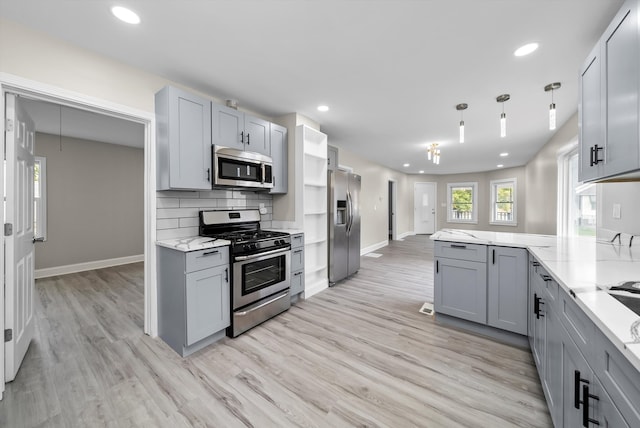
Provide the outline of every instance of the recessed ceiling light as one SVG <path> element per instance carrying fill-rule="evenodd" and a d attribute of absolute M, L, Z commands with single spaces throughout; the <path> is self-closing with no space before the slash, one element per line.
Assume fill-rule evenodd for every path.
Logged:
<path fill-rule="evenodd" d="M 538 43 L 533 42 L 535 43 L 529 43 L 522 46 L 517 49 L 514 53 L 514 55 L 519 57 L 528 55 L 535 51 L 539 47 Z"/>
<path fill-rule="evenodd" d="M 131 10 L 124 7 L 118 6 L 114 6 L 111 10 L 114 16 L 115 16 L 122 21 L 126 23 L 133 24 L 139 24 L 141 20 L 137 14 Z"/>
<path fill-rule="evenodd" d="M 502 154 L 501 152 L 499 156 L 502 157 L 506 157 L 510 154 L 506 152 L 503 152 Z"/>
<path fill-rule="evenodd" d="M 326 105 L 321 105 L 317 107 L 317 110 L 321 112 L 327 112 L 329 109 L 330 108 Z"/>
<path fill-rule="evenodd" d="M 503 164 L 499 164 L 498 163 L 497 168 L 502 168 L 504 165 Z"/>
<path fill-rule="evenodd" d="M 419 173 L 422 174 L 424 173 L 424 170 L 420 170 Z"/>
<path fill-rule="evenodd" d="M 408 167 L 411 165 L 409 163 L 405 163 L 404 162 L 403 167 Z"/>

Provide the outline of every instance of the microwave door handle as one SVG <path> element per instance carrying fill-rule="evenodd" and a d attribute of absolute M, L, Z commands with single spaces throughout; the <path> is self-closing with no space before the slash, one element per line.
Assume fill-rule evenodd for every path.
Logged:
<path fill-rule="evenodd" d="M 264 163 L 261 163 L 260 166 L 261 166 L 261 170 L 262 174 L 261 175 L 261 182 L 264 184 L 266 181 L 266 168 Z"/>

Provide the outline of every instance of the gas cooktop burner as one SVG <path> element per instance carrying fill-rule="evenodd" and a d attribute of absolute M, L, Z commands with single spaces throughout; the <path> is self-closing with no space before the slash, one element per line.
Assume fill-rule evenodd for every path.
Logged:
<path fill-rule="evenodd" d="M 257 231 L 247 231 L 231 232 L 216 234 L 215 237 L 219 239 L 225 239 L 233 242 L 234 243 L 252 242 L 261 240 L 266 239 L 270 239 L 278 237 L 284 237 L 289 235 L 281 232 L 276 232 L 265 230 L 259 230 Z"/>

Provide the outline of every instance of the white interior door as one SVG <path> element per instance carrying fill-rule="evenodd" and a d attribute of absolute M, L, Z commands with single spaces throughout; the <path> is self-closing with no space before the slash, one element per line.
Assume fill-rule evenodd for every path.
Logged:
<path fill-rule="evenodd" d="M 34 219 L 34 160 L 35 126 L 33 122 L 20 106 L 19 98 L 12 94 L 6 94 L 5 148 L 6 152 L 5 237 L 5 329 L 10 329 L 13 337 L 5 343 L 5 381 L 10 381 L 14 379 L 34 334 Z M 11 232 L 7 229 L 11 225 Z"/>
<path fill-rule="evenodd" d="M 426 182 L 422 183 L 414 183 L 414 233 L 419 234 L 432 234 L 435 232 L 436 218 L 436 207 L 435 203 L 436 199 L 436 183 L 431 183 Z"/>

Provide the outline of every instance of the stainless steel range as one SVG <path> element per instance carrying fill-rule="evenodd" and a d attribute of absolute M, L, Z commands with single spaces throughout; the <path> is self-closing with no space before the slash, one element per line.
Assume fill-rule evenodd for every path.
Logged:
<path fill-rule="evenodd" d="M 226 332 L 228 336 L 235 337 L 253 327 L 290 308 L 290 236 L 286 233 L 260 230 L 260 215 L 258 210 L 236 210 L 232 211 L 199 211 L 199 235 L 232 241 L 230 248 L 232 277 L 231 304 L 231 325 Z"/>

